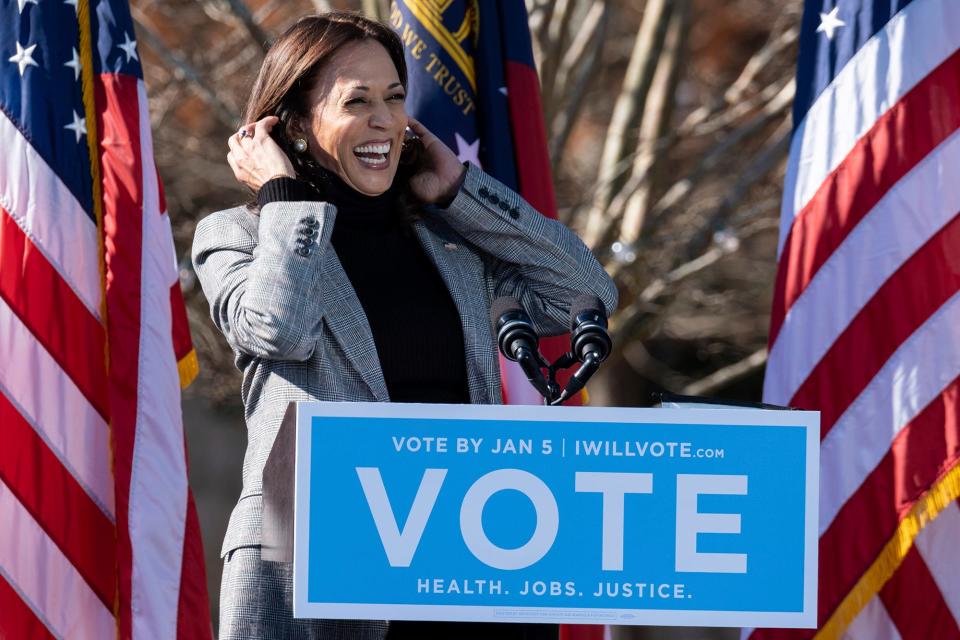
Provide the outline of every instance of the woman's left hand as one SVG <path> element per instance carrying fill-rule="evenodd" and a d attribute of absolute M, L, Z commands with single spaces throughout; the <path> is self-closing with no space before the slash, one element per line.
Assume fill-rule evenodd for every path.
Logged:
<path fill-rule="evenodd" d="M 452 150 L 418 121 L 410 116 L 408 125 L 414 133 L 420 137 L 425 153 L 424 169 L 410 178 L 411 190 L 415 196 L 425 203 L 446 206 L 454 199 L 462 184 L 466 170 Z"/>

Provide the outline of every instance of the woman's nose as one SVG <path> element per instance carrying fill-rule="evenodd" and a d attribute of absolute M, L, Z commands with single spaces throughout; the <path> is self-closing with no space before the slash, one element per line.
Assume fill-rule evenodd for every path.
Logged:
<path fill-rule="evenodd" d="M 393 118 L 389 106 L 384 103 L 380 103 L 375 105 L 371 114 L 369 122 L 370 126 L 380 129 L 388 128 L 392 122 Z"/>

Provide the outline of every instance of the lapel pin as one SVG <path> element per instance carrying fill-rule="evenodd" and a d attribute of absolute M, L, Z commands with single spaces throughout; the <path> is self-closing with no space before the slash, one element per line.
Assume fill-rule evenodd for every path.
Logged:
<path fill-rule="evenodd" d="M 457 244 L 450 242 L 445 242 L 443 246 L 447 250 L 452 251 L 458 249 Z"/>

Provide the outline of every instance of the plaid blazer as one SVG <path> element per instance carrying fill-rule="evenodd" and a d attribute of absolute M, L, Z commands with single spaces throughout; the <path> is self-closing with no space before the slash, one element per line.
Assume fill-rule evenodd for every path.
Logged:
<path fill-rule="evenodd" d="M 212 320 L 234 350 L 238 367 L 243 373 L 242 392 L 248 435 L 241 496 L 232 514 L 221 552 L 223 556 L 237 547 L 260 544 L 262 470 L 289 401 L 390 401 L 372 335 L 362 307 L 330 243 L 337 208 L 326 202 L 275 202 L 265 205 L 258 216 L 241 206 L 208 215 L 198 224 L 193 245 L 193 263 L 210 306 Z M 542 216 L 513 191 L 470 164 L 461 190 L 447 209 L 429 208 L 414 225 L 416 235 L 446 284 L 461 318 L 471 403 L 492 404 L 502 402 L 496 342 L 488 319 L 491 300 L 503 295 L 513 295 L 523 303 L 541 336 L 568 331 L 570 302 L 580 293 L 595 292 L 611 313 L 616 304 L 616 290 L 610 278 L 578 237 L 558 222 Z"/>

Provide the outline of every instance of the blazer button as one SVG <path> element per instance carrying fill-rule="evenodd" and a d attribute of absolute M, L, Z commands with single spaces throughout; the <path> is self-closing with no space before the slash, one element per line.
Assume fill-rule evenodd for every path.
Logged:
<path fill-rule="evenodd" d="M 500 202 L 499 198 L 495 194 L 491 194 L 488 199 L 492 204 L 496 205 Z"/>
<path fill-rule="evenodd" d="M 518 209 L 514 208 L 509 211 L 510 218 L 517 220 L 520 216 Z"/>
<path fill-rule="evenodd" d="M 503 201 L 500 201 L 499 206 L 499 207 L 502 211 L 506 211 L 511 208 L 510 207 L 507 202 Z"/>
<path fill-rule="evenodd" d="M 299 247 L 301 248 L 296 249 L 296 253 L 302 257 L 306 257 L 310 255 L 310 251 L 304 247 Z"/>
<path fill-rule="evenodd" d="M 484 187 L 480 187 L 479 191 L 478 192 L 480 196 L 485 198 L 489 195 L 489 191 Z"/>
<path fill-rule="evenodd" d="M 305 224 L 309 225 L 317 221 L 311 216 L 304 216 L 306 217 L 302 217 L 299 221 L 301 224 Z"/>

